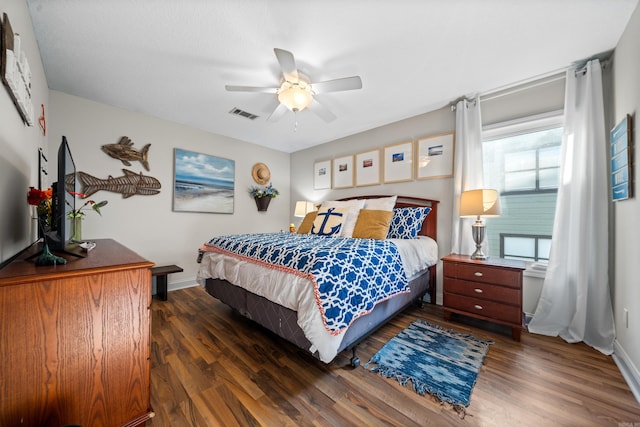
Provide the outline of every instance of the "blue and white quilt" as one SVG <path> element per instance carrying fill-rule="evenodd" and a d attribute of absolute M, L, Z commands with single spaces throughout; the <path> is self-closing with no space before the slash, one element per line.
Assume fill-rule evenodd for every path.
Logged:
<path fill-rule="evenodd" d="M 273 269 L 284 271 L 308 279 L 313 283 L 316 301 L 322 315 L 324 326 L 331 335 L 341 334 L 355 319 L 371 311 L 376 304 L 398 294 L 410 291 L 400 255 L 394 243 L 384 240 L 337 238 L 291 233 L 268 233 L 266 234 L 246 234 L 215 237 L 203 246 L 202 250 L 221 253 L 235 257 Z"/>

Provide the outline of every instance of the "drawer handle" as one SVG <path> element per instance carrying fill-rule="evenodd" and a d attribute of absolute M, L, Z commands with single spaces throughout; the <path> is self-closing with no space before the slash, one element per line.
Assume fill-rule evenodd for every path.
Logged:
<path fill-rule="evenodd" d="M 484 274 L 480 272 L 476 272 L 473 274 L 477 277 L 482 277 L 483 275 Z"/>
<path fill-rule="evenodd" d="M 483 290 L 479 288 L 475 288 L 474 291 L 479 294 L 483 293 Z"/>
<path fill-rule="evenodd" d="M 478 305 L 474 305 L 474 308 L 478 310 L 482 310 L 483 308 L 482 306 Z"/>

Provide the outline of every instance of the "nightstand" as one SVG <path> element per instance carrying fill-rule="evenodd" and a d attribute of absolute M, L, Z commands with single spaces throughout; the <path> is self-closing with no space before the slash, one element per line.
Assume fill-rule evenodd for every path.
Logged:
<path fill-rule="evenodd" d="M 452 254 L 443 258 L 443 307 L 445 319 L 450 320 L 452 312 L 504 325 L 511 326 L 513 339 L 519 342 L 523 323 L 522 296 L 522 280 L 525 264 L 521 261 L 492 257 L 486 260 L 473 260 L 467 255 Z"/>

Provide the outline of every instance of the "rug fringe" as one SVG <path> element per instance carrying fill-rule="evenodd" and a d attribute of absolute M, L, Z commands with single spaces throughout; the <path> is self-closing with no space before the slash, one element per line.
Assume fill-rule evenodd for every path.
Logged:
<path fill-rule="evenodd" d="M 428 326 L 441 331 L 468 339 L 475 342 L 483 344 L 491 345 L 495 343 L 492 341 L 479 338 L 471 334 L 464 334 L 452 329 L 448 329 L 441 326 L 437 324 L 433 324 L 421 319 L 416 319 L 413 323 L 417 323 Z"/>
<path fill-rule="evenodd" d="M 466 413 L 466 407 L 462 403 L 457 403 L 452 399 L 441 392 L 426 384 L 414 379 L 407 375 L 400 372 L 393 368 L 380 365 L 369 367 L 370 363 L 376 363 L 372 360 L 364 366 L 364 368 L 388 378 L 394 378 L 403 386 L 411 389 L 415 392 L 423 396 L 427 394 L 435 397 L 439 402 L 449 404 L 460 414 L 461 411 Z M 408 385 L 410 381 L 412 385 Z"/>

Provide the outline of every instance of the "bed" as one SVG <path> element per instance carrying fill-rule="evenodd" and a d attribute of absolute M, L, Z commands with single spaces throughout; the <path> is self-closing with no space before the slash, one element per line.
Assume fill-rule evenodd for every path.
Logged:
<path fill-rule="evenodd" d="M 261 325 L 326 363 L 330 363 L 343 350 L 353 350 L 352 366 L 359 363 L 355 350 L 358 343 L 401 311 L 414 303 L 421 304 L 425 296 L 429 294 L 429 302 L 434 303 L 436 294 L 437 232 L 437 200 L 394 195 L 394 211 L 417 211 L 421 208 L 428 208 L 426 217 L 422 219 L 415 239 L 385 239 L 381 240 L 326 237 L 280 233 L 215 237 L 199 249 L 198 281 L 210 295 L 218 299 L 242 315 Z M 371 288 L 376 284 L 391 293 L 376 297 L 381 300 L 361 302 L 375 292 L 367 290 L 365 299 L 361 295 L 349 297 L 366 307 L 338 309 L 320 298 L 318 292 L 329 284 L 338 287 L 338 282 L 349 282 L 356 274 L 371 275 Z M 351 261 L 341 261 L 338 269 L 327 267 L 317 271 L 289 268 L 287 263 L 273 260 L 287 257 L 296 267 L 307 254 L 306 245 L 310 247 L 321 240 L 322 244 L 333 245 L 331 251 L 344 251 L 344 257 L 353 260 L 354 265 L 346 265 Z M 361 246 L 378 245 L 372 253 L 384 253 L 390 264 L 381 263 L 378 273 L 365 273 L 358 262 L 366 256 L 351 256 L 349 251 L 359 250 Z M 362 196 L 340 199 L 337 203 L 350 202 L 375 203 L 390 196 Z M 397 278 L 403 277 L 394 263 L 398 258 L 405 273 L 405 282 Z M 339 276 L 325 277 L 324 271 L 339 271 Z M 259 252 L 267 255 L 262 261 L 256 256 Z M 359 276 L 353 282 L 361 283 L 363 279 Z M 235 251 L 240 247 L 247 252 Z"/>

